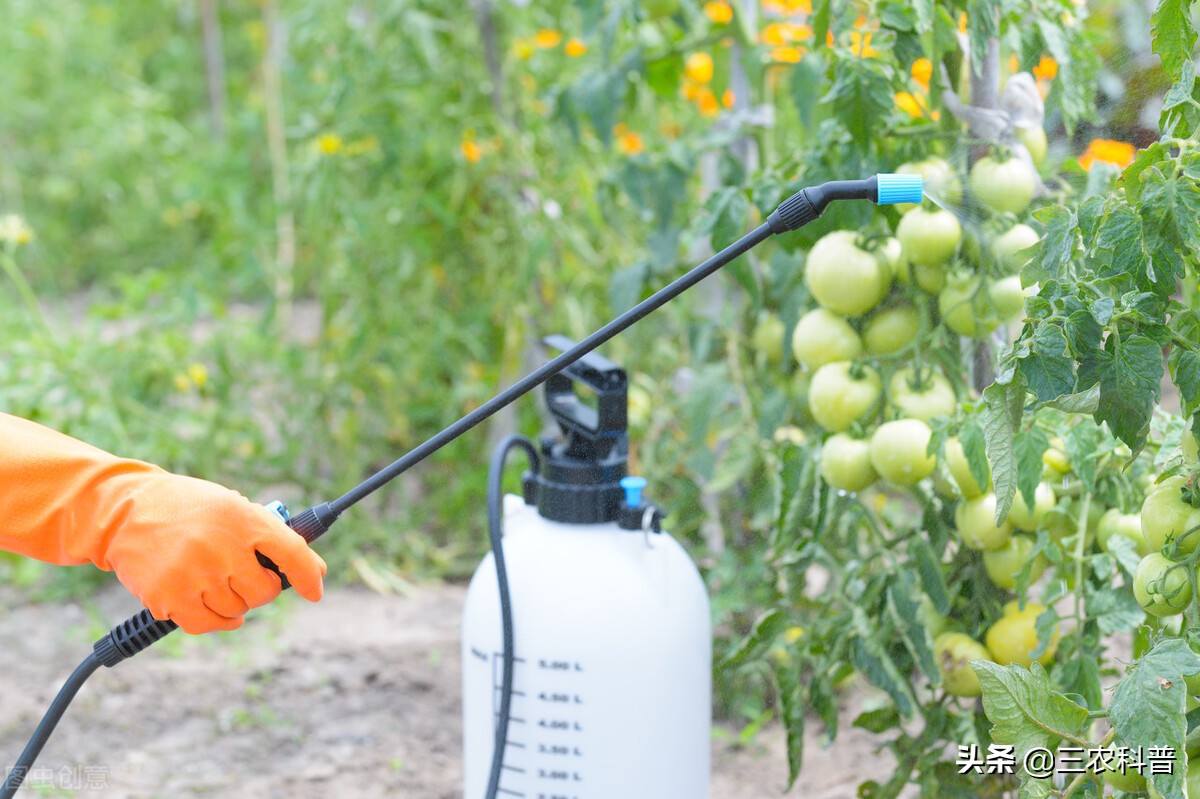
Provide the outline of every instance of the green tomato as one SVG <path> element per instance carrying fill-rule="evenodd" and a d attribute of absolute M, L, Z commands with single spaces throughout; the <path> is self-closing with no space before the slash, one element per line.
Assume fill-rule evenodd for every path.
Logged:
<path fill-rule="evenodd" d="M 992 282 L 988 287 L 987 292 L 997 316 L 1004 321 L 1018 320 L 1024 316 L 1026 297 L 1033 293 L 1032 289 L 1028 292 L 1021 287 L 1021 280 L 1019 276 L 1014 275 Z"/>
<path fill-rule="evenodd" d="M 879 311 L 866 322 L 863 333 L 863 339 L 867 352 L 874 355 L 885 355 L 897 352 L 910 345 L 919 334 L 921 327 L 921 319 L 919 311 L 910 305 L 900 305 Z"/>
<path fill-rule="evenodd" d="M 1126 764 L 1124 773 L 1118 769 L 1106 768 L 1099 772 L 1107 784 L 1118 791 L 1136 794 L 1147 791 L 1147 780 L 1133 766 Z"/>
<path fill-rule="evenodd" d="M 809 387 L 809 407 L 815 421 L 829 432 L 842 432 L 856 422 L 867 422 L 878 411 L 881 395 L 882 383 L 878 373 L 870 367 L 862 367 L 857 377 L 852 372 L 852 363 L 843 361 L 823 365 L 814 374 Z"/>
<path fill-rule="evenodd" d="M 1036 627 L 1037 617 L 1047 609 L 1040 604 L 1028 603 L 1023 610 L 1019 610 L 1015 601 L 1007 604 L 1001 617 L 990 626 L 985 636 L 985 641 L 996 662 L 1002 665 L 1018 664 L 1028 669 L 1034 661 L 1031 655 L 1038 648 L 1039 642 Z M 1056 624 L 1045 652 L 1035 660 L 1044 666 L 1050 665 L 1057 650 L 1059 634 Z"/>
<path fill-rule="evenodd" d="M 887 294 L 892 282 L 891 268 L 880 255 L 858 248 L 856 244 L 856 234 L 850 231 L 834 231 L 819 239 L 809 252 L 805 269 L 805 280 L 813 297 L 825 308 L 848 317 L 857 317 L 874 308 Z"/>
<path fill-rule="evenodd" d="M 928 425 L 917 419 L 902 419 L 881 424 L 872 435 L 870 447 L 871 462 L 876 471 L 885 481 L 898 486 L 910 486 L 931 475 L 936 465 L 936 459 L 926 453 L 932 434 Z"/>
<path fill-rule="evenodd" d="M 966 547 L 980 551 L 997 549 L 1007 544 L 1012 534 L 1012 522 L 1007 519 L 999 525 L 995 524 L 996 500 L 994 493 L 988 492 L 977 497 L 964 500 L 955 510 L 955 523 Z"/>
<path fill-rule="evenodd" d="M 1157 552 L 1152 552 L 1141 560 L 1133 576 L 1133 590 L 1136 601 L 1147 613 L 1159 617 L 1171 616 L 1180 613 L 1190 605 L 1192 598 L 1192 589 L 1186 567 L 1176 568 L 1176 563 Z"/>
<path fill-rule="evenodd" d="M 1020 255 L 1022 251 L 1039 243 L 1040 237 L 1034 229 L 1022 223 L 1018 223 L 991 241 L 991 251 L 996 260 L 1005 271 L 1017 274 L 1030 258 Z"/>
<path fill-rule="evenodd" d="M 848 492 L 858 492 L 872 485 L 878 477 L 871 463 L 869 442 L 841 433 L 831 435 L 824 443 L 820 457 L 820 472 L 823 479 L 833 488 Z"/>
<path fill-rule="evenodd" d="M 978 676 L 970 664 L 975 660 L 992 661 L 991 653 L 980 643 L 964 633 L 952 632 L 944 632 L 934 639 L 934 652 L 944 689 L 951 695 L 961 697 L 977 697 L 982 694 Z"/>
<path fill-rule="evenodd" d="M 752 344 L 757 357 L 768 364 L 776 365 L 782 362 L 786 329 L 785 325 L 778 315 L 773 312 L 768 311 L 761 314 L 757 321 L 752 334 Z"/>
<path fill-rule="evenodd" d="M 906 163 L 896 168 L 896 172 L 902 174 L 920 174 L 923 179 L 923 189 L 929 195 L 949 205 L 960 205 L 962 200 L 962 182 L 951 165 L 942 158 L 932 156 L 922 161 Z M 895 208 L 902 214 L 918 205 L 909 203 L 898 203 Z"/>
<path fill-rule="evenodd" d="M 928 211 L 918 206 L 905 213 L 897 226 L 896 235 L 900 242 L 905 257 L 912 265 L 942 266 L 952 257 L 962 238 L 962 230 L 958 219 L 948 211 L 940 209 Z"/>
<path fill-rule="evenodd" d="M 1102 551 L 1109 552 L 1110 542 L 1114 536 L 1126 538 L 1132 542 L 1140 555 L 1145 555 L 1150 553 L 1141 530 L 1140 515 L 1135 513 L 1125 514 L 1115 507 L 1106 511 L 1099 521 L 1097 529 L 1097 543 Z"/>
<path fill-rule="evenodd" d="M 946 285 L 947 277 L 944 265 L 917 265 L 912 267 L 913 275 L 918 287 L 930 295 L 938 295 Z"/>
<path fill-rule="evenodd" d="M 971 472 L 963 447 L 958 439 L 953 437 L 947 439 L 945 445 L 945 459 L 951 475 L 963 497 L 967 499 L 972 499 L 979 496 L 992 487 L 990 468 L 989 464 L 987 482 L 986 486 L 980 486 Z"/>
<path fill-rule="evenodd" d="M 943 321 L 949 329 L 961 336 L 984 338 L 998 327 L 999 322 L 981 278 L 960 274 L 951 279 L 938 296 L 938 305 Z"/>
<path fill-rule="evenodd" d="M 1002 589 L 1015 590 L 1017 575 L 1031 559 L 1031 553 L 1035 545 L 1034 539 L 1026 535 L 1013 535 L 1009 541 L 1000 548 L 983 552 L 982 558 L 986 572 L 993 583 Z M 1030 575 L 1030 583 L 1040 577 L 1046 567 L 1046 561 L 1039 554 L 1034 561 Z"/>
<path fill-rule="evenodd" d="M 906 282 L 908 278 L 907 262 L 904 257 L 902 248 L 898 240 L 893 237 L 889 237 L 881 243 L 876 251 L 876 255 L 889 270 L 893 278 Z"/>
<path fill-rule="evenodd" d="M 1061 438 L 1055 437 L 1050 440 L 1050 446 L 1043 455 L 1043 462 L 1045 466 L 1053 470 L 1061 476 L 1072 472 L 1072 466 L 1069 460 L 1065 454 L 1065 444 Z"/>
<path fill-rule="evenodd" d="M 1057 498 L 1052 488 L 1047 483 L 1040 483 L 1036 488 L 1033 509 L 1027 504 L 1022 493 L 1018 491 L 1014 499 L 1009 515 L 1009 519 L 1016 528 L 1028 532 L 1035 532 L 1041 524 L 1044 516 L 1057 502 Z"/>
<path fill-rule="evenodd" d="M 1013 157 L 1000 162 L 990 156 L 979 160 L 970 171 L 968 182 L 973 196 L 980 204 L 996 213 L 1020 214 L 1028 207 L 1036 191 L 1037 177 L 1032 168 L 1022 160 Z"/>
<path fill-rule="evenodd" d="M 1180 551 L 1185 554 L 1193 552 L 1200 541 L 1200 531 L 1188 533 L 1200 524 L 1200 511 L 1184 501 L 1181 490 L 1187 486 L 1188 478 L 1178 475 L 1165 479 L 1145 499 L 1141 512 L 1141 527 L 1147 546 L 1151 552 L 1157 552 L 1167 544 L 1178 539 Z"/>
<path fill-rule="evenodd" d="M 957 409 L 958 403 L 954 390 L 947 378 L 939 372 L 923 369 L 919 375 L 917 369 L 910 367 L 898 370 L 889 381 L 889 396 L 892 406 L 905 416 L 927 422 L 937 416 L 952 416 Z"/>
<path fill-rule="evenodd" d="M 1041 126 L 1035 127 L 1019 127 L 1014 130 L 1015 137 L 1024 145 L 1029 152 L 1034 166 L 1040 169 L 1044 163 L 1048 147 L 1047 135 Z"/>
<path fill-rule="evenodd" d="M 792 350 L 799 363 L 811 369 L 816 369 L 828 363 L 853 360 L 863 353 L 863 343 L 859 335 L 846 319 L 823 308 L 816 308 L 801 317 L 792 333 Z"/>

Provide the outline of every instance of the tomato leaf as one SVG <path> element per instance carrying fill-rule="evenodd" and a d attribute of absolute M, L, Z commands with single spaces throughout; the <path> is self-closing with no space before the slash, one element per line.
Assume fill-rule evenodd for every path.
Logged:
<path fill-rule="evenodd" d="M 1200 656 L 1190 650 L 1185 642 L 1179 639 L 1165 639 L 1156 644 L 1147 654 L 1137 661 L 1127 676 L 1117 685 L 1109 710 L 1109 719 L 1116 733 L 1114 745 L 1147 750 L 1153 747 L 1174 747 L 1175 757 L 1171 774 L 1150 774 L 1146 769 L 1147 777 L 1164 796 L 1181 796 L 1186 765 L 1185 718 L 1186 691 L 1183 680 L 1184 675 L 1200 671 Z"/>
<path fill-rule="evenodd" d="M 1043 466 L 1042 458 L 1049 446 L 1048 438 L 1040 428 L 1034 427 L 1027 430 L 1022 430 L 1015 438 L 1014 446 L 1018 469 L 1017 481 L 1019 490 L 1028 507 L 1034 507 L 1036 490 L 1041 481 Z"/>
<path fill-rule="evenodd" d="M 969 417 L 960 430 L 959 437 L 971 476 L 979 486 L 987 486 L 990 476 L 987 454 L 986 440 L 983 430 L 973 417 Z"/>
<path fill-rule="evenodd" d="M 1192 22 L 1191 11 L 1192 0 L 1160 0 L 1152 15 L 1153 50 L 1160 58 L 1168 75 L 1175 80 L 1179 79 L 1184 63 L 1190 61 L 1196 44 L 1197 32 Z"/>
<path fill-rule="evenodd" d="M 869 682 L 887 693 L 895 703 L 898 712 L 906 718 L 912 713 L 917 703 L 912 693 L 908 678 L 899 670 L 886 649 L 877 638 L 880 628 L 878 620 L 870 620 L 863 609 L 856 605 L 853 609 L 855 635 L 850 644 L 850 654 L 852 665 L 864 675 Z"/>
<path fill-rule="evenodd" d="M 1053 750 L 1062 740 L 1078 740 L 1087 723 L 1088 711 L 1070 700 L 1057 691 L 1040 663 L 1034 662 L 1029 670 L 1017 665 L 1002 666 L 986 660 L 976 660 L 971 663 L 979 677 L 985 714 L 992 723 L 991 735 L 995 742 L 1014 745 L 1017 763 L 1021 763 L 1031 749 L 1041 747 Z"/>
<path fill-rule="evenodd" d="M 1025 393 L 1023 384 L 1015 382 L 1005 385 L 998 382 L 984 390 L 983 426 L 992 473 L 996 500 L 996 518 L 998 524 L 1007 517 L 1017 490 L 1018 464 L 1014 447 L 1015 432 L 1019 428 L 1024 405 Z"/>
<path fill-rule="evenodd" d="M 937 612 L 944 615 L 950 612 L 950 599 L 940 563 L 932 548 L 923 536 L 915 536 L 909 539 L 908 550 L 910 557 L 914 563 L 923 589 Z"/>
<path fill-rule="evenodd" d="M 1055 205 L 1036 210 L 1033 215 L 1045 225 L 1045 232 L 1042 237 L 1040 251 L 1037 257 L 1030 259 L 1021 271 L 1021 282 L 1024 287 L 1058 278 L 1060 271 L 1073 259 L 1078 237 L 1078 222 L 1075 212 L 1063 205 Z"/>
<path fill-rule="evenodd" d="M 1084 589 L 1085 605 L 1088 617 L 1097 623 L 1101 633 L 1105 635 L 1132 630 L 1144 621 L 1145 613 L 1134 598 L 1131 589 L 1119 590 L 1112 587 L 1098 588 L 1086 583 Z M 1132 542 L 1122 536 L 1114 536 L 1113 540 L 1119 539 L 1132 547 Z"/>
<path fill-rule="evenodd" d="M 1115 351 L 1108 366 L 1100 373 L 1100 399 L 1094 418 L 1099 423 L 1107 423 L 1113 434 L 1126 443 L 1136 455 L 1144 446 L 1155 404 L 1159 400 L 1164 366 L 1161 347 L 1143 334 L 1132 334 L 1114 345 Z"/>
<path fill-rule="evenodd" d="M 887 604 L 893 620 L 901 634 L 904 644 L 925 676 L 931 680 L 938 680 L 939 671 L 932 652 L 930 637 L 920 619 L 919 606 L 912 598 L 915 593 L 916 582 L 909 571 L 900 571 L 895 575 L 894 582 L 887 588 Z"/>
<path fill-rule="evenodd" d="M 1168 364 L 1173 382 L 1178 387 L 1180 396 L 1183 401 L 1183 412 L 1189 416 L 1200 404 L 1200 354 L 1193 350 L 1188 350 L 1177 346 L 1172 348 L 1168 358 Z"/>
<path fill-rule="evenodd" d="M 1067 353 L 1067 339 L 1060 327 L 1044 323 L 1035 328 L 1029 347 L 1023 357 L 1019 356 L 1018 367 L 1028 387 L 1042 403 L 1073 392 L 1075 385 L 1075 359 Z"/>
<path fill-rule="evenodd" d="M 786 732 L 786 744 L 789 773 L 787 789 L 791 788 L 799 774 L 803 760 L 805 707 L 799 677 L 799 670 L 793 662 L 771 659 L 778 695 L 781 716 Z"/>
<path fill-rule="evenodd" d="M 778 608 L 768 611 L 758 618 L 750 632 L 719 664 L 722 669 L 734 668 L 753 660 L 761 658 L 788 625 L 788 617 Z"/>

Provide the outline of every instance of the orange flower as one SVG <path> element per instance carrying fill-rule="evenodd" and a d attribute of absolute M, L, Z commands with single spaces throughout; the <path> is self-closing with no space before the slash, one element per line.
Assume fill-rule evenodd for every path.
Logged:
<path fill-rule="evenodd" d="M 685 72 L 688 78 L 700 84 L 706 84 L 712 81 L 713 75 L 713 59 L 708 53 L 693 53 L 686 58 L 685 65 Z"/>
<path fill-rule="evenodd" d="M 701 113 L 706 116 L 715 116 L 719 111 L 719 105 L 716 97 L 711 88 L 704 86 L 699 91 L 696 102 Z"/>
<path fill-rule="evenodd" d="M 482 151 L 478 144 L 468 136 L 461 141 L 460 150 L 464 158 L 470 163 L 476 163 L 482 158 Z"/>
<path fill-rule="evenodd" d="M 733 19 L 733 10 L 728 2 L 705 2 L 704 9 L 705 13 L 711 21 L 717 24 L 727 24 Z"/>
<path fill-rule="evenodd" d="M 779 63 L 787 63 L 794 64 L 799 62 L 803 57 L 805 49 L 792 46 L 774 47 L 770 54 L 772 60 Z"/>
<path fill-rule="evenodd" d="M 721 99 L 722 106 L 728 109 L 733 107 L 735 103 L 735 96 L 732 90 L 727 88 L 723 93 Z"/>
<path fill-rule="evenodd" d="M 556 47 L 562 41 L 562 36 L 559 31 L 552 29 L 542 29 L 535 34 L 533 41 L 538 48 L 545 49 Z"/>
<path fill-rule="evenodd" d="M 701 87 L 693 81 L 685 78 L 681 84 L 681 95 L 687 100 L 692 101 L 697 98 Z"/>
<path fill-rule="evenodd" d="M 1133 144 L 1114 140 L 1102 139 L 1095 139 L 1089 145 L 1086 151 L 1078 160 L 1080 165 L 1089 171 L 1094 162 L 1101 161 L 1123 168 L 1129 165 L 1135 157 L 1136 149 Z"/>
<path fill-rule="evenodd" d="M 835 41 L 834 36 L 832 30 L 827 30 L 826 37 L 826 45 L 829 47 L 833 47 Z"/>
<path fill-rule="evenodd" d="M 576 58 L 584 55 L 587 51 L 587 46 L 584 42 L 577 38 L 571 38 L 566 44 L 564 48 L 566 55 L 572 58 Z"/>
<path fill-rule="evenodd" d="M 1041 80 L 1052 80 L 1057 76 L 1058 70 L 1058 64 L 1053 58 L 1047 55 L 1043 55 L 1040 59 L 1038 64 L 1032 70 L 1034 76 Z"/>
<path fill-rule="evenodd" d="M 1007 64 L 1009 73 L 1016 74 L 1019 70 L 1019 61 L 1017 55 L 1014 53 L 1009 56 Z"/>
<path fill-rule="evenodd" d="M 933 70 L 932 62 L 927 58 L 919 58 L 911 65 L 911 75 L 915 82 L 928 92 Z"/>
<path fill-rule="evenodd" d="M 962 12 L 959 17 L 958 24 L 958 31 L 963 34 L 967 34 L 968 22 L 968 18 L 966 13 Z"/>
<path fill-rule="evenodd" d="M 625 132 L 618 137 L 617 142 L 617 147 L 624 155 L 636 155 L 644 151 L 644 144 L 641 135 L 635 132 Z"/>

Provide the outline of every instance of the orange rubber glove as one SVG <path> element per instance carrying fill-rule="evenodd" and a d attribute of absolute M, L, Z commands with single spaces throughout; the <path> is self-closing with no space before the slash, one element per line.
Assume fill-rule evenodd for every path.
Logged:
<path fill-rule="evenodd" d="M 270 603 L 282 589 L 279 578 L 256 561 L 256 551 L 273 560 L 302 597 L 316 602 L 322 597 L 325 562 L 301 538 L 270 511 L 235 492 L 211 482 L 170 473 L 148 463 L 118 457 L 28 421 L 0 413 L 0 548 L 59 565 L 91 564 L 113 572 L 158 620 L 173 619 L 184 631 L 194 634 L 239 628 L 248 609 Z"/>

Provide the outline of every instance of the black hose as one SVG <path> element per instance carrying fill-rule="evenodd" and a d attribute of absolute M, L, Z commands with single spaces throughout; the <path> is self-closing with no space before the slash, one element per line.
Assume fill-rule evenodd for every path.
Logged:
<path fill-rule="evenodd" d="M 8 774 L 0 794 L 0 799 L 13 799 L 43 748 L 74 697 L 86 681 L 102 664 L 95 654 L 90 654 L 79 665 L 65 682 L 41 720 L 13 768 Z"/>
<path fill-rule="evenodd" d="M 502 623 L 502 681 L 499 714 L 497 720 L 494 747 L 486 799 L 496 799 L 506 750 L 513 688 L 513 673 L 515 661 L 514 642 L 514 628 L 510 595 L 502 541 L 502 506 L 504 466 L 508 453 L 515 448 L 523 449 L 529 458 L 531 471 L 536 472 L 540 469 L 540 460 L 533 442 L 521 435 L 510 435 L 500 442 L 494 450 L 488 475 L 487 498 L 488 531 L 496 571 Z"/>

